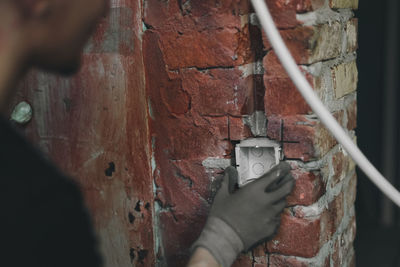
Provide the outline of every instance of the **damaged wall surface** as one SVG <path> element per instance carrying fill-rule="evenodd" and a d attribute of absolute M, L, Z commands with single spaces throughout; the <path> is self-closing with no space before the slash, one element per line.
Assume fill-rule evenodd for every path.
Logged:
<path fill-rule="evenodd" d="M 354 259 L 355 214 L 354 207 L 356 182 L 355 165 L 313 114 L 284 71 L 263 34 L 248 0 L 143 0 L 113 0 L 110 15 L 101 25 L 85 50 L 83 67 L 78 76 L 66 79 L 34 72 L 25 81 L 16 102 L 26 100 L 34 109 L 33 121 L 24 128 L 28 137 L 41 147 L 60 167 L 81 183 L 100 238 L 106 266 L 184 266 L 189 256 L 189 247 L 199 234 L 205 222 L 214 191 L 213 182 L 226 166 L 234 165 L 234 145 L 247 138 L 263 135 L 280 143 L 285 158 L 292 166 L 296 184 L 282 218 L 282 224 L 278 234 L 273 240 L 238 258 L 234 266 L 352 266 Z M 358 7 L 358 0 L 267 0 L 279 29 L 300 67 L 326 105 L 351 135 L 355 137 L 357 70 L 355 63 L 357 44 L 357 21 L 352 11 Z"/>
<path fill-rule="evenodd" d="M 16 102 L 25 100 L 33 106 L 33 121 L 24 128 L 25 134 L 68 174 L 80 183 L 93 218 L 99 238 L 105 266 L 135 266 L 141 264 L 145 266 L 152 266 L 154 257 L 152 224 L 153 220 L 153 190 L 150 161 L 151 152 L 148 137 L 147 110 L 144 80 L 144 70 L 141 47 L 142 39 L 141 1 L 112 1 L 109 16 L 101 24 L 85 50 L 82 69 L 77 76 L 67 79 L 36 72 L 31 73 L 24 82 Z"/>
<path fill-rule="evenodd" d="M 146 70 L 146 84 L 152 116 L 150 121 L 155 163 L 154 174 L 158 207 L 159 230 L 161 262 L 182 266 L 188 257 L 188 247 L 197 237 L 205 220 L 211 199 L 212 182 L 220 171 L 229 164 L 234 146 L 239 141 L 256 135 L 267 136 L 281 143 L 285 159 L 291 163 L 296 184 L 293 194 L 289 197 L 279 233 L 273 240 L 238 259 L 235 266 L 329 266 L 333 265 L 348 266 L 355 263 L 352 245 L 355 234 L 354 204 L 356 180 L 354 164 L 313 114 L 293 85 L 278 61 L 267 40 L 261 33 L 256 17 L 248 1 L 165 1 L 149 0 L 146 5 L 144 20 L 146 29 L 143 46 Z M 352 11 L 358 5 L 357 1 L 285 1 L 272 0 L 267 1 L 282 35 L 302 70 L 321 98 L 340 122 L 353 136 L 356 125 L 356 103 L 357 69 L 355 64 L 357 43 L 357 23 Z M 267 130 L 259 130 L 255 121 L 260 113 L 267 121 Z"/>

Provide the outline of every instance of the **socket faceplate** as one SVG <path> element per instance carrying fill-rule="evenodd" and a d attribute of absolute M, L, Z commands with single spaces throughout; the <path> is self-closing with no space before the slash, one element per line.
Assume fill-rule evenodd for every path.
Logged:
<path fill-rule="evenodd" d="M 273 167 L 279 163 L 281 155 L 280 150 L 280 146 L 278 142 L 273 141 L 266 138 L 254 138 L 241 141 L 240 144 L 236 145 L 235 152 L 237 169 L 239 174 L 239 188 L 250 182 L 260 177 L 267 172 Z"/>

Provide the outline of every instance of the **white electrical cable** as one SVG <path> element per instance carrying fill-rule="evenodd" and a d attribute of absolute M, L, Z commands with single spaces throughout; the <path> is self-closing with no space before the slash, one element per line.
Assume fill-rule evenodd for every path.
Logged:
<path fill-rule="evenodd" d="M 381 191 L 399 207 L 400 207 L 400 194 L 369 161 L 342 128 L 332 115 L 325 107 L 299 69 L 299 68 L 290 53 L 278 31 L 274 23 L 271 15 L 264 0 L 251 0 L 262 26 L 265 31 L 274 50 L 288 74 L 306 101 L 315 113 L 332 134 L 344 148 L 357 164 L 360 168 Z"/>

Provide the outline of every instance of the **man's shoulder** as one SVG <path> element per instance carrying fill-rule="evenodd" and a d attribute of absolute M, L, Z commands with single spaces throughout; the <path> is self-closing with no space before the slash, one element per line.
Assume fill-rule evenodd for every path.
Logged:
<path fill-rule="evenodd" d="M 25 138 L 9 123 L 0 118 L 0 183 L 23 183 L 32 189 L 42 187 L 44 190 L 47 187 L 59 187 L 76 191 L 77 187 L 72 180 L 64 176 L 58 168 L 48 159 L 44 155 L 38 148 L 33 145 Z"/>
<path fill-rule="evenodd" d="M 42 153 L 31 144 L 7 122 L 0 119 L 0 205 L 8 209 L 20 210 L 26 208 L 32 209 L 45 203 L 51 203 L 55 206 L 60 205 L 62 201 L 72 203 L 79 203 L 83 206 L 83 201 L 80 190 L 76 183 L 62 174 L 54 164 L 44 157 Z"/>
<path fill-rule="evenodd" d="M 0 209 L 3 215 L 0 221 L 0 233 L 2 240 L 0 247 L 0 256 L 4 259 L 16 259 L 15 253 L 20 253 L 22 247 L 30 247 L 27 256 L 31 264 L 36 261 L 32 266 L 56 266 L 50 264 L 60 260 L 67 249 L 70 254 L 63 266 L 82 266 L 81 263 L 87 262 L 89 266 L 99 266 L 100 260 L 89 214 L 84 203 L 81 191 L 75 182 L 65 176 L 31 144 L 9 125 L 2 122 L 0 126 Z M 19 258 L 22 264 L 26 259 Z M 7 246 L 5 248 L 1 247 L 2 244 Z"/>

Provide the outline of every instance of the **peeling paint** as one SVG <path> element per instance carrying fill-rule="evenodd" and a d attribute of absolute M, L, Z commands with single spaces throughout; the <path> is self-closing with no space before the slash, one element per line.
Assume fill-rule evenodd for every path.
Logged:
<path fill-rule="evenodd" d="M 83 63 L 80 71 L 75 77 L 65 78 L 36 71 L 32 71 L 21 84 L 20 92 L 16 101 L 28 100 L 35 109 L 35 115 L 30 123 L 23 129 L 30 140 L 44 150 L 47 156 L 63 170 L 76 179 L 81 186 L 100 241 L 99 248 L 103 254 L 104 267 L 123 266 L 154 266 L 154 256 L 153 215 L 152 204 L 154 200 L 152 185 L 152 169 L 149 139 L 147 100 L 145 88 L 143 58 L 141 41 L 135 33 L 140 32 L 142 11 L 138 0 L 113 0 L 110 19 L 104 19 L 87 47 L 82 57 Z M 134 210 L 138 200 L 145 204 L 140 213 Z"/>
<path fill-rule="evenodd" d="M 133 12 L 131 8 L 127 7 L 116 7 L 110 9 L 109 15 L 107 20 L 99 24 L 99 29 L 85 48 L 85 53 L 104 53 L 119 52 L 124 51 L 124 53 L 132 53 L 134 48 L 134 31 L 128 26 L 134 18 Z"/>

